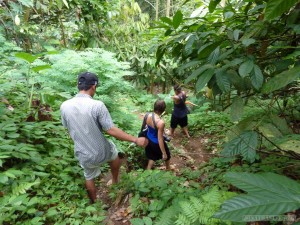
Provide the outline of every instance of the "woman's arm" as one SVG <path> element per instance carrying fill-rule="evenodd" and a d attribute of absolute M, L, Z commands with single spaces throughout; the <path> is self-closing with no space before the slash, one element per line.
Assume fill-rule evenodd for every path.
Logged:
<path fill-rule="evenodd" d="M 165 124 L 163 120 L 160 120 L 157 125 L 158 131 L 158 140 L 159 146 L 161 150 L 162 154 L 162 159 L 165 160 L 167 159 L 167 156 L 164 143 L 164 138 L 163 136 L 164 132 Z"/>

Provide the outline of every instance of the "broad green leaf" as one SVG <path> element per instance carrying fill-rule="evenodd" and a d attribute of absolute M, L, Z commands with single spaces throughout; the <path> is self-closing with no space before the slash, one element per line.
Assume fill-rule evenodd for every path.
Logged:
<path fill-rule="evenodd" d="M 0 174 L 0 183 L 4 184 L 7 183 L 8 179 L 8 178 L 5 174 L 1 173 L 3 174 Z"/>
<path fill-rule="evenodd" d="M 247 219 L 245 215 L 258 215 L 262 217 L 255 220 L 262 220 L 266 219 L 268 215 L 282 215 L 282 214 L 296 209 L 300 207 L 300 184 L 297 182 L 287 177 L 272 173 L 263 173 L 259 174 L 243 173 L 231 172 L 226 174 L 225 175 L 225 179 L 239 188 L 249 193 L 248 195 L 240 195 L 227 201 L 221 206 L 221 210 L 214 215 L 214 217 L 226 220 L 240 222 L 255 221 L 252 219 Z"/>
<path fill-rule="evenodd" d="M 217 83 L 219 87 L 222 92 L 226 92 L 230 91 L 230 82 L 227 76 L 226 72 L 222 71 L 218 71 L 217 73 L 216 71 L 216 77 Z"/>
<path fill-rule="evenodd" d="M 243 62 L 243 60 L 238 58 L 237 58 L 233 59 L 233 60 L 229 62 L 225 62 L 227 63 L 221 67 L 222 70 L 226 70 L 226 69 L 231 67 L 235 67 L 239 64 Z"/>
<path fill-rule="evenodd" d="M 55 207 L 51 207 L 53 208 L 49 208 L 47 212 L 47 216 L 51 217 L 56 215 L 60 213 L 57 211 Z"/>
<path fill-rule="evenodd" d="M 204 87 L 209 81 L 213 76 L 215 72 L 215 70 L 211 68 L 203 72 L 203 73 L 198 79 L 196 83 L 196 91 L 198 91 L 198 92 L 202 90 L 203 87 L 204 89 Z"/>
<path fill-rule="evenodd" d="M 256 90 L 259 90 L 261 87 L 263 83 L 264 78 L 262 73 L 259 67 L 260 66 L 254 65 L 253 69 L 251 73 L 251 82 L 253 86 Z"/>
<path fill-rule="evenodd" d="M 33 0 L 18 0 L 18 2 L 19 2 L 23 5 L 27 7 L 33 7 L 34 5 L 34 4 Z"/>
<path fill-rule="evenodd" d="M 0 150 L 11 151 L 16 149 L 16 147 L 12 145 L 0 145 Z"/>
<path fill-rule="evenodd" d="M 62 0 L 56 0 L 56 4 L 59 10 L 60 9 L 61 10 L 63 6 L 63 4 Z"/>
<path fill-rule="evenodd" d="M 173 31 L 173 29 L 167 29 L 165 33 L 164 34 L 165 36 L 169 36 Z"/>
<path fill-rule="evenodd" d="M 130 219 L 131 224 L 134 225 L 145 225 L 145 224 L 142 219 L 138 218 L 132 218 L 134 219 Z"/>
<path fill-rule="evenodd" d="M 63 0 L 63 2 L 68 9 L 69 7 L 67 0 Z"/>
<path fill-rule="evenodd" d="M 293 151 L 299 154 L 300 154 L 300 140 L 287 140 L 287 141 L 277 145 L 280 147 L 280 148 Z"/>
<path fill-rule="evenodd" d="M 42 66 L 38 66 L 32 67 L 32 70 L 35 72 L 39 72 L 39 71 L 51 68 L 51 66 L 49 65 L 40 65 Z"/>
<path fill-rule="evenodd" d="M 250 45 L 255 43 L 255 39 L 250 38 L 246 38 L 242 40 L 242 44 L 247 47 Z"/>
<path fill-rule="evenodd" d="M 18 53 L 17 53 L 14 55 L 18 58 L 22 58 L 21 59 L 25 60 L 30 63 L 34 62 L 39 56 L 34 56 L 28 53 L 22 52 Z"/>
<path fill-rule="evenodd" d="M 192 74 L 186 78 L 185 82 L 186 84 L 188 83 L 202 74 L 205 70 L 210 69 L 214 68 L 213 67 L 211 64 L 207 64 L 203 66 L 201 66 L 192 72 Z"/>
<path fill-rule="evenodd" d="M 173 21 L 168 17 L 161 17 L 160 20 L 165 23 L 170 24 L 168 25 L 173 26 Z"/>
<path fill-rule="evenodd" d="M 265 136 L 269 138 L 277 138 L 282 137 L 282 134 L 274 124 L 268 123 L 263 123 L 258 127 L 260 132 Z"/>
<path fill-rule="evenodd" d="M 14 195 L 9 199 L 9 203 L 15 206 L 18 206 L 22 204 L 27 204 L 28 200 L 28 194 L 25 194 L 21 195 L 17 195 L 19 196 Z"/>
<path fill-rule="evenodd" d="M 208 57 L 220 44 L 222 42 L 217 41 L 219 42 L 217 42 L 210 44 L 207 45 L 200 49 L 198 53 L 198 58 L 201 59 Z"/>
<path fill-rule="evenodd" d="M 254 62 L 252 60 L 248 60 L 246 61 L 240 65 L 239 69 L 239 73 L 241 77 L 245 77 L 248 76 L 253 69 L 254 65 Z"/>
<path fill-rule="evenodd" d="M 289 70 L 283 72 L 273 77 L 265 83 L 264 84 L 262 88 L 262 93 L 270 93 L 276 90 L 280 89 L 284 87 L 290 83 L 296 80 L 300 75 L 300 65 Z"/>
<path fill-rule="evenodd" d="M 197 60 L 195 61 L 191 61 L 187 63 L 184 64 L 177 69 L 180 71 L 182 71 L 186 69 L 200 64 L 201 61 Z"/>
<path fill-rule="evenodd" d="M 144 221 L 145 225 L 152 225 L 153 223 L 151 218 L 144 216 L 143 219 L 143 223 Z"/>
<path fill-rule="evenodd" d="M 209 7 L 209 12 L 212 13 L 215 9 L 217 5 L 222 1 L 220 0 L 210 0 Z"/>
<path fill-rule="evenodd" d="M 228 11 L 224 13 L 224 18 L 227 19 L 228 19 L 234 16 L 234 12 L 232 11 Z"/>
<path fill-rule="evenodd" d="M 258 145 L 258 136 L 256 132 L 252 131 L 245 131 L 240 135 L 232 140 L 226 143 L 223 150 L 222 150 L 221 154 L 226 157 L 232 157 L 230 156 L 240 155 L 242 156 L 244 160 L 246 160 L 250 162 L 254 162 L 256 155 L 256 149 Z"/>
<path fill-rule="evenodd" d="M 286 119 L 282 118 L 275 114 L 271 114 L 270 116 L 269 114 L 271 122 L 278 128 L 283 135 L 285 135 L 293 133 L 293 132 L 289 126 L 288 125 Z"/>
<path fill-rule="evenodd" d="M 240 120 L 240 117 L 241 119 L 243 113 L 244 105 L 243 99 L 239 96 L 236 96 L 233 100 L 231 107 L 231 119 L 232 121 L 236 121 Z"/>
<path fill-rule="evenodd" d="M 2 123 L 1 122 L 0 127 L 2 131 L 11 132 L 16 132 L 18 128 L 17 127 L 15 123 L 9 122 L 7 123 Z"/>
<path fill-rule="evenodd" d="M 183 20 L 183 15 L 181 11 L 179 9 L 174 16 L 173 19 L 173 25 L 174 29 L 177 29 L 182 22 Z"/>
<path fill-rule="evenodd" d="M 220 53 L 220 46 L 218 46 L 209 56 L 207 60 L 207 62 L 213 65 L 215 65 L 219 59 Z"/>
<path fill-rule="evenodd" d="M 265 15 L 264 19 L 267 20 L 271 20 L 277 17 L 282 15 L 283 13 L 288 12 L 290 8 L 297 4 L 300 1 L 298 0 L 270 0 L 272 1 L 268 1 L 267 4 L 265 11 Z"/>
<path fill-rule="evenodd" d="M 256 193 L 267 192 L 276 195 L 280 195 L 283 197 L 288 197 L 292 198 L 296 195 L 300 193 L 300 183 L 285 176 L 280 175 L 273 173 L 262 173 L 258 174 L 235 172 L 229 172 L 223 177 L 232 184 L 241 189 L 249 193 Z M 298 198 L 300 201 L 300 194 Z"/>
<path fill-rule="evenodd" d="M 166 50 L 166 47 L 164 45 L 160 45 L 157 50 L 156 55 L 156 61 L 155 65 L 158 65 L 164 54 Z"/>
<path fill-rule="evenodd" d="M 245 222 L 259 220 L 269 220 L 269 216 L 279 215 L 283 215 L 284 213 L 292 211 L 298 209 L 300 206 L 300 202 L 296 200 L 288 198 L 289 197 L 278 196 L 268 192 L 261 193 L 257 193 L 249 195 L 240 195 L 231 199 L 226 201 L 221 207 L 220 211 L 216 213 L 213 217 L 218 218 L 223 220 L 227 220 L 237 222 Z M 257 215 L 256 217 L 250 215 Z"/>
<path fill-rule="evenodd" d="M 241 30 L 237 29 L 233 31 L 233 36 L 235 41 L 237 41 L 239 39 L 239 35 L 241 32 Z"/>
<path fill-rule="evenodd" d="M 20 134 L 16 133 L 9 133 L 8 135 L 7 133 L 7 137 L 12 139 L 16 139 L 16 138 L 20 137 Z"/>
<path fill-rule="evenodd" d="M 186 56 L 190 55 L 193 51 L 193 45 L 195 41 L 197 38 L 197 36 L 196 35 L 193 35 L 189 36 L 189 37 L 184 47 L 184 52 L 183 52 L 185 56 Z"/>

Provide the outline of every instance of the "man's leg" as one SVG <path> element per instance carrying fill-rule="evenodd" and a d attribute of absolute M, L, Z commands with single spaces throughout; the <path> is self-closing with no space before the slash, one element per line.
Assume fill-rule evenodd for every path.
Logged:
<path fill-rule="evenodd" d="M 94 181 L 94 179 L 90 180 L 86 180 L 85 182 L 85 186 L 89 197 L 92 204 L 95 203 L 97 197 L 96 196 L 96 189 Z"/>
<path fill-rule="evenodd" d="M 119 173 L 122 162 L 122 161 L 119 157 L 119 155 L 117 158 L 109 163 L 110 165 L 112 177 L 112 184 L 115 184 L 119 182 Z"/>

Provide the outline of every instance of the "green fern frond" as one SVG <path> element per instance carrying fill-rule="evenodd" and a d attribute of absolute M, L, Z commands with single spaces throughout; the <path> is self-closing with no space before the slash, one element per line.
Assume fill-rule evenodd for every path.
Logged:
<path fill-rule="evenodd" d="M 190 198 L 190 202 L 193 206 L 195 210 L 199 213 L 203 211 L 204 204 L 203 203 L 202 199 L 194 197 L 195 196 L 191 196 Z"/>
<path fill-rule="evenodd" d="M 221 193 L 218 189 L 217 187 L 213 187 L 210 191 L 202 196 L 203 199 L 207 202 L 208 202 L 213 205 L 220 205 L 220 202 L 222 197 Z"/>
<path fill-rule="evenodd" d="M 188 201 L 183 201 L 179 202 L 180 208 L 180 213 L 177 217 L 177 219 L 175 222 L 176 225 L 202 224 L 206 225 L 209 224 L 211 225 L 220 223 L 220 220 L 212 218 L 215 212 L 217 211 L 224 200 L 223 197 L 223 192 L 219 191 L 217 187 L 213 187 L 210 191 L 199 197 L 191 196 Z"/>
<path fill-rule="evenodd" d="M 176 221 L 175 220 L 175 225 L 189 225 L 191 224 L 189 219 L 184 215 L 183 214 L 179 214 L 179 215 Z"/>
<path fill-rule="evenodd" d="M 17 196 L 21 194 L 25 194 L 27 190 L 28 190 L 33 186 L 40 183 L 39 181 L 35 181 L 35 182 L 26 183 L 22 183 L 15 187 L 15 189 L 14 187 L 12 191 L 13 195 Z"/>
<path fill-rule="evenodd" d="M 172 206 L 168 208 L 163 211 L 160 216 L 158 220 L 155 224 L 156 225 L 173 225 L 175 220 L 176 220 L 176 215 L 178 215 L 178 209 L 176 207 Z"/>
<path fill-rule="evenodd" d="M 179 204 L 182 210 L 182 214 L 186 216 L 191 222 L 191 223 L 195 222 L 198 218 L 199 217 L 199 213 L 197 209 L 198 208 L 194 206 L 194 205 L 189 202 L 191 201 L 187 201 L 183 202 L 180 202 Z"/>

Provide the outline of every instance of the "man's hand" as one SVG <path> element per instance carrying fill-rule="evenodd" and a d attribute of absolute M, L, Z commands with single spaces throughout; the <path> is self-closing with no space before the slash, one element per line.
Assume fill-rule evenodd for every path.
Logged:
<path fill-rule="evenodd" d="M 135 144 L 136 144 L 141 147 L 146 147 L 148 144 L 148 139 L 144 137 L 139 137 L 141 138 L 137 138 L 135 142 Z"/>

